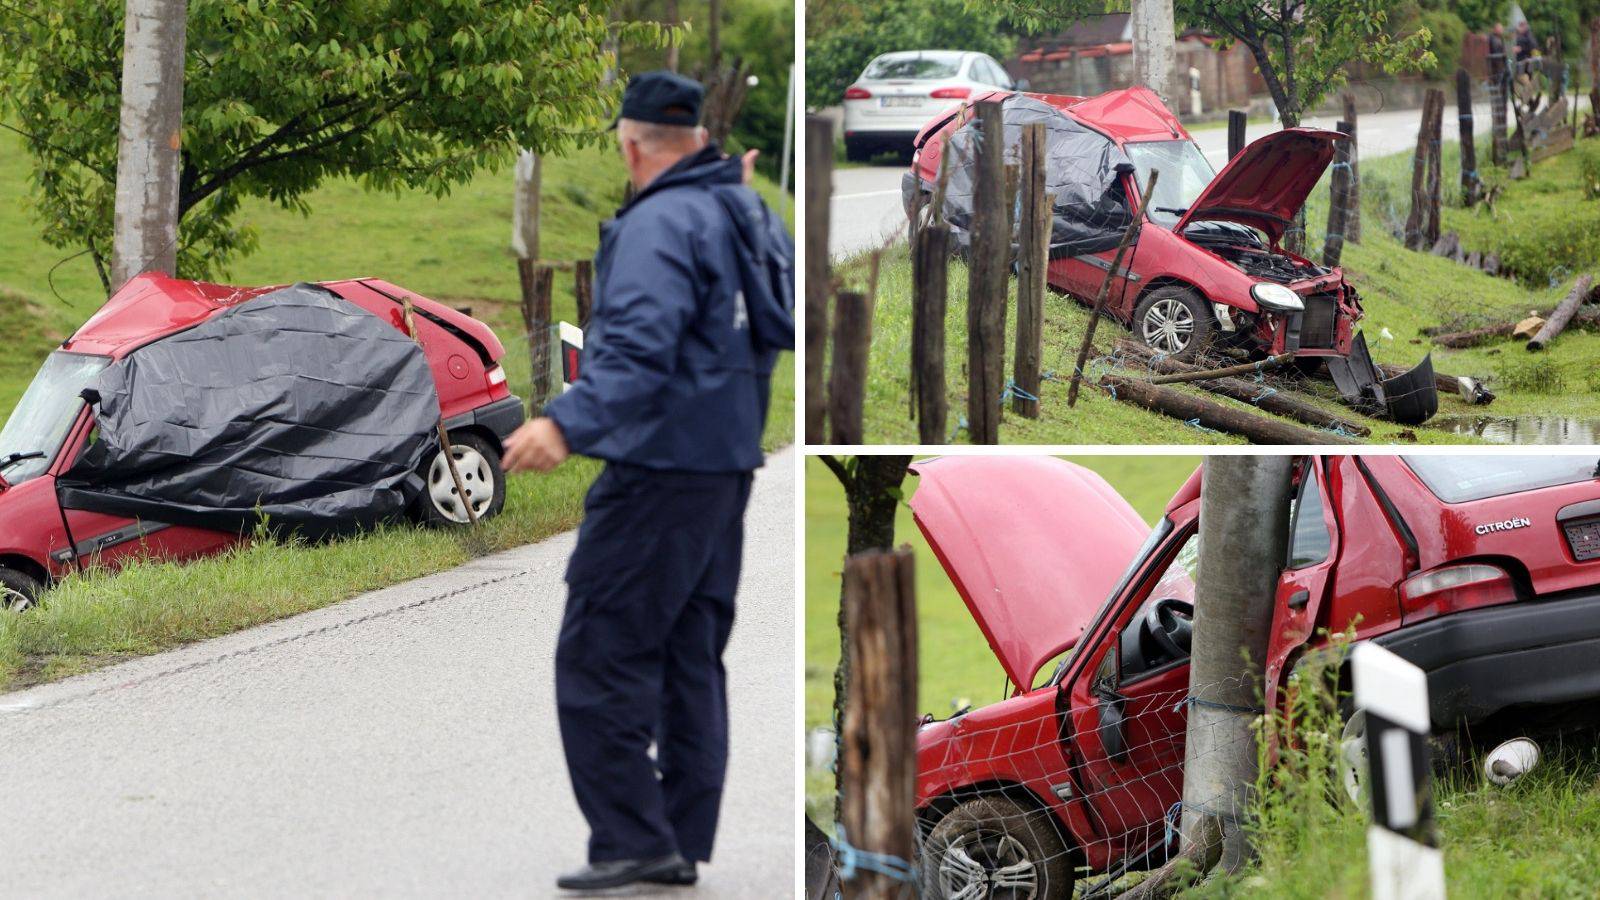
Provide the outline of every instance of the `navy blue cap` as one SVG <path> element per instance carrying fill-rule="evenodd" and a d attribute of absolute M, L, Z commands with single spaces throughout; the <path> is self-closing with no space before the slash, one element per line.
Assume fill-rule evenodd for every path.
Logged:
<path fill-rule="evenodd" d="M 627 84 L 618 118 L 665 125 L 694 126 L 699 124 L 700 106 L 704 96 L 704 87 L 696 81 L 666 70 L 658 70 L 634 76 Z"/>

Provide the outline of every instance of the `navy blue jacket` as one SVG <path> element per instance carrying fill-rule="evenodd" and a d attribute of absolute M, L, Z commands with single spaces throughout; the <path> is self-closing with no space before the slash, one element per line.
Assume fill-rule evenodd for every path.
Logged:
<path fill-rule="evenodd" d="M 770 376 L 780 350 L 793 348 L 793 244 L 782 224 L 742 180 L 742 164 L 712 145 L 665 170 L 601 228 L 595 269 L 596 291 L 577 381 L 544 409 L 560 428 L 572 453 L 656 469 L 704 472 L 749 472 L 763 464 L 760 442 L 769 404 Z"/>

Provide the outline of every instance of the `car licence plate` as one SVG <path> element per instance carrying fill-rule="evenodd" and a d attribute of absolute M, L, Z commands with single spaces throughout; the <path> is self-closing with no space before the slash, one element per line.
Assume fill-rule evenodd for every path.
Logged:
<path fill-rule="evenodd" d="M 917 107 L 922 105 L 923 98 L 915 96 L 888 96 L 880 98 L 882 107 Z"/>
<path fill-rule="evenodd" d="M 1600 558 L 1600 519 L 1592 519 L 1584 521 L 1568 523 L 1563 526 L 1575 558 L 1580 561 Z"/>

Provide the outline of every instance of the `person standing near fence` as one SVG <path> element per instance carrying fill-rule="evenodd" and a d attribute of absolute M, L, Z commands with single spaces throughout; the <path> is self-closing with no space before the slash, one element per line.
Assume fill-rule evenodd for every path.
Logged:
<path fill-rule="evenodd" d="M 763 464 L 761 440 L 777 353 L 793 347 L 793 245 L 783 225 L 744 182 L 752 159 L 727 158 L 698 125 L 704 90 L 699 83 L 663 70 L 631 79 L 614 129 L 636 193 L 600 232 L 594 306 L 577 381 L 507 441 L 506 470 L 550 470 L 574 452 L 606 461 L 585 499 L 585 516 L 566 573 L 569 592 L 556 654 L 556 694 L 560 730 L 575 797 L 591 829 L 587 865 L 557 879 L 563 890 L 603 890 L 638 882 L 693 884 L 697 863 L 710 860 L 727 761 L 728 719 L 722 654 L 731 633 L 743 542 L 743 518 L 754 470 Z"/>

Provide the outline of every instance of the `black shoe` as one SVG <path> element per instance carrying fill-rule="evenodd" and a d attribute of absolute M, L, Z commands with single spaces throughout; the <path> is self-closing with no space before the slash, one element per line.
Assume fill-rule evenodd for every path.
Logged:
<path fill-rule="evenodd" d="M 671 885 L 688 886 L 696 884 L 698 879 L 697 872 L 697 865 L 694 861 L 684 860 L 674 869 L 661 875 L 649 878 L 645 880 L 651 883 Z"/>
<path fill-rule="evenodd" d="M 638 882 L 662 883 L 662 879 L 670 875 L 681 874 L 681 869 L 687 866 L 692 870 L 693 864 L 686 861 L 677 852 L 662 856 L 646 859 L 629 859 L 592 863 L 581 869 L 560 876 L 557 880 L 557 886 L 562 889 L 578 891 L 612 889 Z"/>

